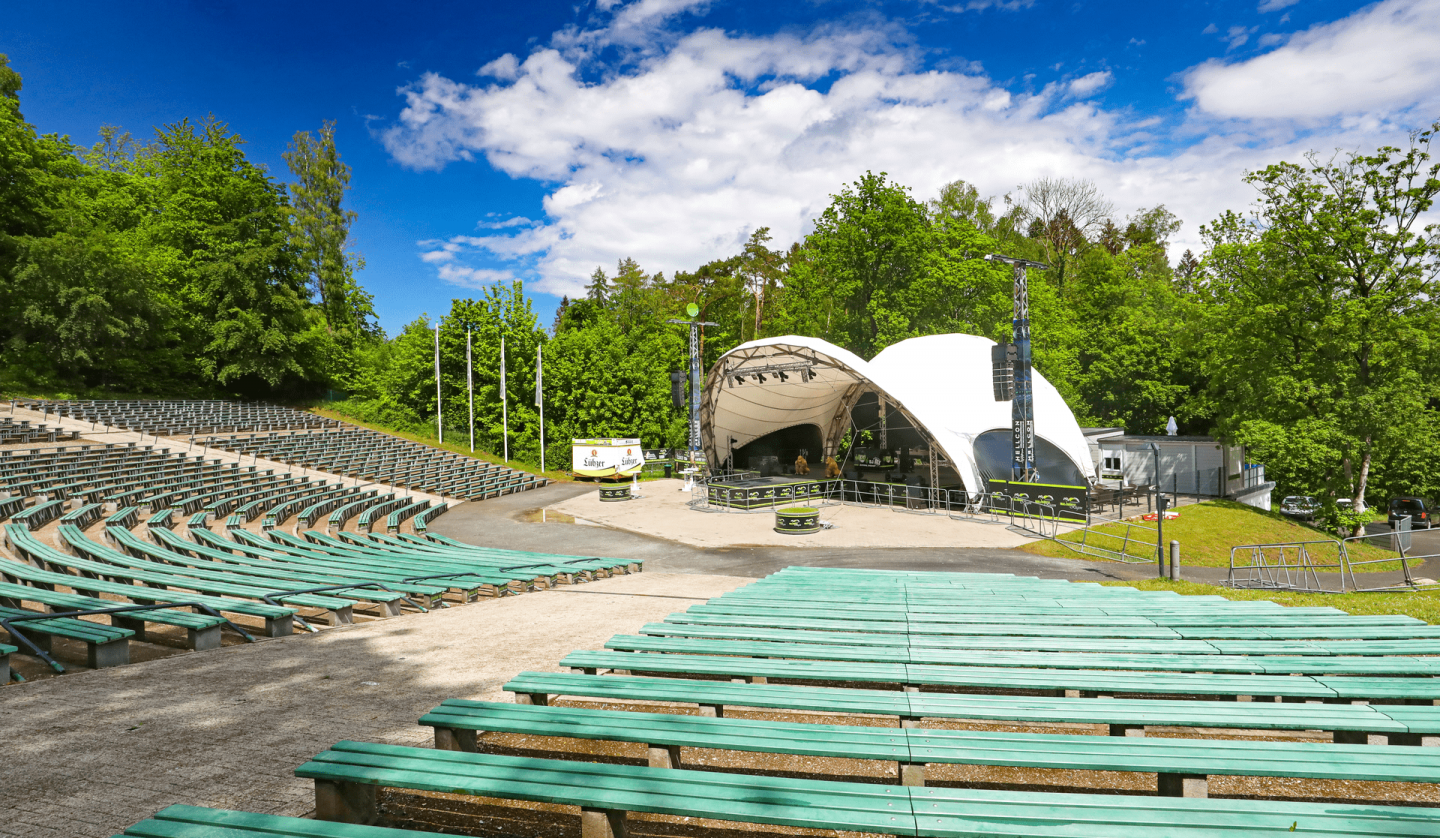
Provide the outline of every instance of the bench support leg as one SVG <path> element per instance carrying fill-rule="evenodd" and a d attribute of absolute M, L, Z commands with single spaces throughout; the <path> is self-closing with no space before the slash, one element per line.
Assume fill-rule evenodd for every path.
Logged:
<path fill-rule="evenodd" d="M 111 625 L 117 628 L 131 629 L 134 633 L 134 639 L 141 641 L 146 641 L 145 621 L 134 617 L 130 617 L 120 614 L 112 614 L 110 617 Z"/>
<path fill-rule="evenodd" d="M 367 784 L 329 781 L 317 779 L 315 783 L 316 809 L 316 818 L 320 820 L 345 823 L 364 824 L 372 823 L 378 816 L 377 787 Z"/>
<path fill-rule="evenodd" d="M 337 626 L 354 624 L 353 611 L 352 606 L 345 606 L 329 611 L 326 616 L 329 625 L 333 627 Z"/>
<path fill-rule="evenodd" d="M 1389 743 L 1389 735 L 1382 733 L 1374 733 L 1362 731 L 1333 731 L 1333 741 L 1337 744 L 1357 744 L 1384 745 Z"/>
<path fill-rule="evenodd" d="M 901 786 L 924 787 L 926 778 L 926 766 L 922 763 L 907 763 L 901 762 L 899 766 L 899 777 Z"/>
<path fill-rule="evenodd" d="M 626 838 L 626 811 L 620 810 L 594 809 L 582 806 L 581 813 L 581 838 Z"/>
<path fill-rule="evenodd" d="M 921 720 L 919 717 L 909 716 L 901 716 L 899 719 L 899 727 L 903 729 L 911 729 L 918 728 Z"/>
<path fill-rule="evenodd" d="M 647 744 L 648 756 L 648 765 L 653 768 L 666 768 L 677 769 L 681 767 L 680 746 L 668 745 Z"/>
<path fill-rule="evenodd" d="M 1110 728 L 1109 735 L 1119 737 L 1145 737 L 1145 729 L 1144 725 L 1115 724 L 1110 724 Z"/>
<path fill-rule="evenodd" d="M 1420 734 L 1406 733 L 1401 734 L 1388 734 L 1388 745 L 1412 746 L 1418 747 L 1423 745 L 1423 738 Z"/>
<path fill-rule="evenodd" d="M 434 731 L 435 747 L 439 750 L 461 751 L 472 753 L 478 752 L 477 736 L 478 732 L 474 730 L 436 727 Z"/>
<path fill-rule="evenodd" d="M 396 617 L 401 615 L 401 602 L 397 600 L 389 602 L 380 602 L 376 603 L 377 609 L 377 615 L 382 618 L 387 618 Z"/>
<path fill-rule="evenodd" d="M 277 637 L 290 636 L 293 632 L 294 618 L 289 616 L 278 618 L 265 618 L 265 632 L 267 636 L 273 638 Z"/>
<path fill-rule="evenodd" d="M 1161 772 L 1158 775 L 1158 795 L 1164 797 L 1201 798 L 1208 797 L 1208 775 L 1184 774 Z"/>
<path fill-rule="evenodd" d="M 549 695 L 543 693 L 516 693 L 515 698 L 515 703 L 525 705 L 544 706 L 548 706 Z"/>
<path fill-rule="evenodd" d="M 87 666 L 97 669 L 129 664 L 129 645 L 128 638 L 104 643 L 87 643 Z"/>
<path fill-rule="evenodd" d="M 221 648 L 221 626 L 217 625 L 202 629 L 187 629 L 187 646 L 196 651 L 202 651 Z"/>
<path fill-rule="evenodd" d="M 699 705 L 699 715 L 703 717 L 724 718 L 723 705 L 705 704 Z"/>
<path fill-rule="evenodd" d="M 0 656 L 0 687 L 8 684 L 11 678 L 9 655 L 4 654 Z"/>

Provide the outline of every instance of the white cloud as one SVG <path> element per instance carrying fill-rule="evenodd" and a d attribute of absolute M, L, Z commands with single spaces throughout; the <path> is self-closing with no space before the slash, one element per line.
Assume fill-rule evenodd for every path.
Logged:
<path fill-rule="evenodd" d="M 1185 74 L 1185 96 L 1193 99 L 1199 111 L 1219 117 L 1269 119 L 1320 119 L 1353 114 L 1383 115 L 1419 105 L 1435 110 L 1440 98 L 1435 79 L 1440 78 L 1440 0 L 1385 0 L 1338 21 L 1316 26 L 1292 36 L 1286 45 L 1253 59 L 1231 63 L 1211 59 Z"/>
<path fill-rule="evenodd" d="M 474 268 L 446 263 L 439 268 L 438 274 L 441 279 L 451 284 L 469 288 L 482 289 L 497 282 L 508 282 L 514 279 L 512 271 Z"/>
<path fill-rule="evenodd" d="M 639 25 L 653 28 L 645 51 L 602 65 L 610 30 L 568 31 L 514 64 L 513 79 L 467 85 L 431 73 L 404 90 L 405 108 L 382 137 L 395 159 L 426 170 L 481 157 L 500 172 L 547 183 L 543 220 L 528 225 L 488 218 L 477 226 L 493 232 L 420 244 L 444 280 L 471 287 L 523 274 L 534 289 L 558 295 L 579 293 L 597 264 L 609 269 L 621 258 L 634 257 L 648 271 L 688 270 L 737 252 L 751 229 L 767 225 L 780 247 L 804 237 L 836 191 L 868 170 L 884 171 L 924 200 L 950 180 L 964 178 L 991 195 L 1041 175 L 1093 178 L 1115 203 L 1120 216 L 1163 202 L 1188 222 L 1176 246 L 1198 247 L 1197 228 L 1225 209 L 1246 207 L 1254 194 L 1241 180 L 1242 172 L 1281 159 L 1297 159 L 1307 148 L 1364 147 L 1395 140 L 1396 126 L 1383 120 L 1352 121 L 1303 135 L 1295 125 L 1218 120 L 1203 111 L 1184 124 L 1078 99 L 1114 81 L 1106 70 L 1023 94 L 1006 88 L 973 65 L 933 70 L 901 29 L 870 19 L 862 25 L 823 24 L 809 31 L 750 36 L 702 28 L 684 32 L 668 26 L 666 15 L 695 9 L 694 3 L 653 1 L 613 7 L 613 20 L 630 15 L 621 39 L 636 39 Z M 461 266 L 468 259 L 512 270 Z"/>
<path fill-rule="evenodd" d="M 477 227 L 483 229 L 502 229 L 514 227 L 521 227 L 532 226 L 538 222 L 523 216 L 516 216 L 511 218 L 495 221 L 483 221 L 478 223 Z"/>
<path fill-rule="evenodd" d="M 1257 12 L 1264 13 L 1284 9 L 1294 5 L 1300 0 L 1261 0 L 1257 8 Z"/>
<path fill-rule="evenodd" d="M 1076 78 L 1069 83 L 1069 91 L 1071 95 L 1082 98 L 1090 96 L 1108 86 L 1114 78 L 1109 70 L 1095 72 Z"/>

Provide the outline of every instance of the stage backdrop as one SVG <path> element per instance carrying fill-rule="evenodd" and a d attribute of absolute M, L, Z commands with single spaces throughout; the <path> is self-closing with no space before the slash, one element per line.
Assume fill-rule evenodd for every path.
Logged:
<path fill-rule="evenodd" d="M 625 477 L 639 472 L 645 463 L 639 439 L 572 439 L 572 470 L 577 476 L 594 477 Z"/>

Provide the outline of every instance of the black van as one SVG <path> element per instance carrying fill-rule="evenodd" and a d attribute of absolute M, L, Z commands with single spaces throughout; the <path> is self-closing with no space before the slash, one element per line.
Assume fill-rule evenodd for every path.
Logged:
<path fill-rule="evenodd" d="M 1400 497 L 1392 500 L 1389 507 L 1388 521 L 1392 529 L 1396 528 L 1400 520 L 1408 515 L 1411 519 L 1411 529 L 1432 528 L 1435 511 L 1433 502 L 1417 497 Z"/>

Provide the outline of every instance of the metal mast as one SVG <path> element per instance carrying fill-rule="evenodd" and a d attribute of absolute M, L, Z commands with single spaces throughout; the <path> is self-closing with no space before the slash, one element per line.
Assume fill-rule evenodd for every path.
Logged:
<path fill-rule="evenodd" d="M 1043 263 L 994 254 L 983 257 L 988 261 L 1005 263 L 1013 265 L 1013 299 L 1012 340 L 1015 348 L 1014 361 L 1014 397 L 1012 401 L 1012 479 L 1032 483 L 1035 479 L 1034 409 L 1032 378 L 1032 352 L 1028 296 L 1027 267 L 1045 271 L 1049 266 Z"/>
<path fill-rule="evenodd" d="M 716 326 L 720 324 L 696 320 L 700 308 L 692 303 L 687 306 L 687 312 L 692 320 L 668 319 L 667 324 L 689 325 L 690 383 L 689 438 L 690 462 L 693 467 L 698 460 L 701 445 L 700 430 L 699 402 L 701 391 L 701 366 L 699 332 L 702 326 Z"/>

